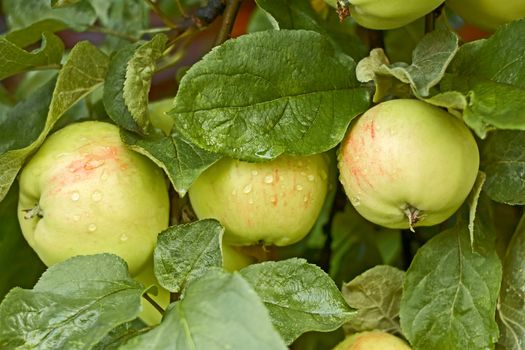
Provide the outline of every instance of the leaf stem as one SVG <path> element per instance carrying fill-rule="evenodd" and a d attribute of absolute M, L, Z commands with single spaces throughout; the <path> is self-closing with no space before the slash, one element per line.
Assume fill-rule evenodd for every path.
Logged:
<path fill-rule="evenodd" d="M 128 34 L 115 31 L 112 30 L 108 28 L 96 26 L 92 26 L 88 28 L 88 31 L 93 32 L 100 33 L 116 37 L 132 42 L 136 42 L 141 39 L 140 38 L 132 36 Z"/>
<path fill-rule="evenodd" d="M 223 21 L 218 35 L 215 42 L 216 47 L 224 42 L 230 37 L 231 31 L 235 22 L 236 17 L 238 13 L 242 0 L 228 0 L 224 13 L 223 17 Z"/>
<path fill-rule="evenodd" d="M 176 28 L 178 27 L 162 10 L 158 4 L 155 0 L 146 0 L 146 1 L 150 7 L 159 17 L 165 25 L 171 28 Z"/>

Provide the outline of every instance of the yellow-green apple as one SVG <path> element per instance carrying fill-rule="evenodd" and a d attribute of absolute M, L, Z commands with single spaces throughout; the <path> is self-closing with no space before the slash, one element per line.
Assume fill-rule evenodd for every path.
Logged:
<path fill-rule="evenodd" d="M 18 208 L 18 216 L 23 235 L 45 264 L 49 266 L 74 256 L 106 252 L 115 254 L 125 259 L 132 274 L 137 274 L 151 257 L 159 233 L 168 226 L 169 208 L 167 185 L 162 171 L 147 158 L 127 148 L 121 141 L 118 128 L 112 124 L 100 122 L 83 122 L 69 125 L 50 136 L 22 170 L 20 177 L 20 194 Z"/>
<path fill-rule="evenodd" d="M 407 343 L 399 338 L 386 332 L 376 330 L 372 331 L 358 333 L 348 336 L 345 340 L 338 344 L 333 350 L 409 350 L 411 349 Z"/>
<path fill-rule="evenodd" d="M 338 157 L 340 180 L 352 204 L 363 217 L 374 223 L 391 228 L 412 228 L 416 226 L 431 226 L 442 222 L 451 216 L 461 205 L 469 193 L 477 176 L 479 164 L 479 152 L 475 140 L 470 131 L 461 120 L 441 109 L 421 101 L 412 99 L 400 99 L 384 102 L 371 108 L 354 122 L 342 143 Z"/>
<path fill-rule="evenodd" d="M 481 29 L 489 31 L 494 31 L 499 26 L 506 23 L 523 18 L 525 17 L 525 1 L 521 0 L 507 0 L 503 1 L 497 0 L 447 0 L 446 3 L 454 12 L 460 16 L 467 22 Z"/>
<path fill-rule="evenodd" d="M 327 191 L 327 178 L 329 169 L 328 158 L 323 154 L 307 156 L 293 156 L 283 155 L 271 161 L 260 163 L 253 163 L 225 158 L 216 163 L 204 172 L 189 189 L 190 201 L 199 219 L 212 218 L 218 219 L 225 228 L 224 243 L 236 245 L 250 245 L 258 243 L 281 246 L 291 244 L 300 240 L 309 232 L 321 210 Z"/>
<path fill-rule="evenodd" d="M 437 8 L 445 1 L 443 0 L 352 0 L 348 2 L 351 17 L 358 23 L 364 27 L 372 29 L 384 30 L 398 28 L 406 25 L 431 12 Z M 337 0 L 326 0 L 332 7 L 337 7 Z"/>

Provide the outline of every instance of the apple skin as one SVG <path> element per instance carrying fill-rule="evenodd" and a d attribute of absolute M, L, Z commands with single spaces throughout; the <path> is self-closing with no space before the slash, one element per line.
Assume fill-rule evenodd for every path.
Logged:
<path fill-rule="evenodd" d="M 447 0 L 446 5 L 467 22 L 481 29 L 489 31 L 494 31 L 499 26 L 525 17 L 525 1 L 521 0 L 507 0 L 503 1 L 495 0 Z"/>
<path fill-rule="evenodd" d="M 157 287 L 157 295 L 148 294 L 159 306 L 166 310 L 170 303 L 170 292 L 159 285 L 154 273 L 153 262 L 151 258 L 147 265 L 134 279 L 140 282 L 146 287 L 152 286 L 153 285 Z M 160 323 L 162 319 L 162 314 L 148 301 L 144 297 L 141 299 L 142 311 L 139 316 L 140 319 L 150 326 L 155 325 Z"/>
<path fill-rule="evenodd" d="M 193 208 L 199 219 L 216 218 L 225 228 L 224 242 L 233 245 L 250 245 L 260 243 L 281 246 L 292 244 L 302 239 L 313 226 L 322 208 L 327 191 L 327 176 L 329 169 L 327 156 L 321 154 L 309 156 L 282 156 L 264 163 L 252 163 L 226 158 L 221 159 L 202 174 L 189 189 L 189 195 Z"/>
<path fill-rule="evenodd" d="M 169 214 L 169 202 L 166 182 L 162 171 L 147 158 L 130 150 L 121 142 L 118 127 L 108 123 L 90 121 L 69 125 L 50 136 L 23 169 L 20 178 L 20 194 L 18 208 L 18 217 L 24 237 L 46 265 L 50 266 L 74 256 L 106 252 L 118 255 L 127 261 L 132 276 L 137 274 L 151 257 L 158 234 L 168 226 Z M 34 208 L 38 204 L 42 217 L 35 215 L 26 219 L 28 209 Z"/>
<path fill-rule="evenodd" d="M 381 226 L 402 229 L 418 226 L 431 226 L 442 222 L 451 216 L 461 205 L 469 193 L 477 176 L 479 165 L 479 152 L 475 140 L 470 131 L 461 120 L 442 110 L 419 100 L 401 99 L 384 102 L 373 107 L 352 123 L 351 127 L 342 143 L 338 156 L 338 167 L 340 171 L 340 179 L 348 197 L 357 211 L 366 219 Z"/>
<path fill-rule="evenodd" d="M 238 247 L 233 246 L 226 244 L 222 244 L 223 263 L 223 267 L 227 272 L 233 272 L 238 271 L 247 266 L 257 262 L 257 260 L 253 257 L 243 253 Z"/>
<path fill-rule="evenodd" d="M 431 12 L 437 8 L 445 1 L 443 0 L 350 0 L 350 13 L 353 19 L 360 25 L 366 28 L 380 30 L 385 30 L 399 28 L 404 26 Z M 330 6 L 337 8 L 337 0 L 326 0 Z"/>
<path fill-rule="evenodd" d="M 410 346 L 405 342 L 399 338 L 386 332 L 375 330 L 376 331 L 363 332 L 354 334 L 348 337 L 336 346 L 333 350 L 411 350 Z"/>

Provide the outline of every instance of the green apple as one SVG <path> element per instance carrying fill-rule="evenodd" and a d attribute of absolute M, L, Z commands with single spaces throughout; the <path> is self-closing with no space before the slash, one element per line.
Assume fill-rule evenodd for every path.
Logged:
<path fill-rule="evenodd" d="M 336 346 L 333 350 L 409 350 L 411 349 L 407 343 L 400 339 L 386 332 L 376 330 L 373 331 L 357 333 L 347 337 L 347 338 Z"/>
<path fill-rule="evenodd" d="M 18 216 L 23 235 L 45 264 L 50 266 L 74 256 L 106 252 L 118 255 L 127 261 L 131 273 L 136 274 L 143 268 L 152 255 L 158 233 L 167 228 L 169 217 L 169 204 L 167 186 L 163 172 L 147 158 L 128 149 L 121 141 L 118 128 L 112 124 L 100 122 L 85 122 L 69 125 L 50 136 L 22 170 L 20 177 L 20 192 L 18 208 Z"/>
<path fill-rule="evenodd" d="M 467 22 L 481 29 L 489 31 L 494 31 L 499 26 L 506 23 L 523 18 L 525 18 L 525 0 L 520 0 L 447 0 L 446 3 L 450 8 Z"/>
<path fill-rule="evenodd" d="M 291 244 L 300 240 L 310 231 L 320 212 L 327 192 L 328 159 L 322 154 L 308 156 L 282 156 L 274 160 L 262 163 L 252 163 L 225 158 L 216 163 L 204 172 L 189 189 L 189 197 L 195 212 L 200 219 L 215 218 L 225 227 L 224 243 L 236 245 L 250 245 L 258 243 L 281 246 Z"/>
<path fill-rule="evenodd" d="M 461 205 L 469 193 L 477 176 L 479 164 L 479 152 L 474 137 L 462 121 L 443 110 L 418 100 L 400 99 L 384 102 L 370 109 L 354 122 L 342 143 L 338 157 L 338 165 L 340 172 L 340 180 L 352 204 L 363 217 L 372 222 L 390 228 L 412 228 L 416 226 L 431 226 L 442 222 L 451 216 Z"/>
<path fill-rule="evenodd" d="M 255 257 L 245 254 L 241 249 L 241 247 L 237 247 L 222 243 L 223 264 L 223 268 L 228 271 L 231 272 L 237 271 L 247 266 L 257 262 Z"/>
<path fill-rule="evenodd" d="M 362 26 L 367 28 L 381 30 L 394 29 L 404 26 L 433 11 L 446 0 L 349 0 L 349 6 L 350 14 L 355 21 Z M 332 7 L 337 7 L 337 0 L 326 0 Z"/>

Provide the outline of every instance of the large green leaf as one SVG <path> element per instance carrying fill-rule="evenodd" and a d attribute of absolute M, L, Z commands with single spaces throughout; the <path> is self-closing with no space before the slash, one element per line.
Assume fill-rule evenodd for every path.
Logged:
<path fill-rule="evenodd" d="M 230 274 L 217 270 L 213 270 L 190 284 L 183 300 L 176 302 L 167 312 L 161 324 L 149 332 L 131 339 L 128 343 L 121 347 L 122 350 L 143 349 L 183 350 L 188 349 L 195 349 L 218 350 L 222 349 L 243 350 L 247 349 L 268 350 L 283 350 L 287 349 L 279 335 L 272 326 L 268 312 L 257 295 L 246 281 L 238 273 Z"/>
<path fill-rule="evenodd" d="M 480 220 L 484 215 L 477 215 L 475 221 L 476 247 L 472 247 L 467 223 L 463 220 L 455 227 L 438 234 L 419 249 L 406 274 L 400 314 L 403 333 L 408 339 L 415 350 L 421 349 L 430 350 L 484 349 L 492 348 L 498 337 L 498 329 L 495 319 L 496 303 L 501 281 L 501 263 L 496 253 L 493 240 L 482 237 L 494 236 L 494 231 Z"/>
<path fill-rule="evenodd" d="M 507 350 L 522 350 L 525 343 L 525 261 L 525 216 L 523 216 L 519 225 L 514 234 L 507 251 L 503 266 L 503 278 L 499 300 L 497 318 L 501 334 L 498 344 Z"/>
<path fill-rule="evenodd" d="M 315 32 L 300 30 L 283 30 L 258 32 L 228 41 L 216 48 L 190 69 L 183 78 L 171 114 L 175 119 L 177 129 L 193 143 L 206 150 L 246 160 L 272 159 L 285 152 L 297 154 L 315 154 L 331 149 L 341 141 L 351 120 L 369 106 L 369 92 L 356 81 L 354 73 L 355 65 L 353 59 L 336 50 L 325 37 Z"/>
<path fill-rule="evenodd" d="M 319 331 L 324 332 L 333 331 L 354 317 L 355 313 L 345 302 L 339 290 L 331 278 L 316 265 L 308 264 L 305 260 L 295 258 L 277 262 L 266 262 L 249 266 L 241 270 L 241 274 L 249 282 L 259 295 L 268 309 L 274 325 L 288 344 L 292 343 L 298 336 L 309 331 Z"/>
<path fill-rule="evenodd" d="M 160 234 L 158 238 L 158 242 L 154 254 L 154 269 L 160 285 L 172 292 L 179 293 L 186 287 L 188 283 L 204 274 L 212 267 L 222 267 L 221 244 L 224 229 L 217 220 L 207 219 L 184 225 L 180 225 L 169 228 Z"/>
<path fill-rule="evenodd" d="M 137 317 L 141 309 L 140 303 L 143 287 L 129 276 L 125 261 L 114 255 L 103 254 L 98 255 L 74 257 L 47 270 L 32 290 L 16 288 L 9 293 L 0 306 L 0 348 L 53 349 L 88 349 L 100 341 L 112 329 L 120 324 L 130 321 Z"/>
<path fill-rule="evenodd" d="M 7 135 L 8 145 L 1 148 L 0 159 L 0 202 L 4 197 L 26 158 L 40 146 L 51 129 L 64 113 L 72 107 L 81 99 L 104 82 L 108 61 L 108 57 L 89 42 L 80 42 L 73 48 L 59 73 L 55 85 L 54 81 L 47 83 L 38 91 L 43 95 L 32 97 L 26 101 L 19 102 L 7 119 L 3 120 L 0 130 Z"/>

